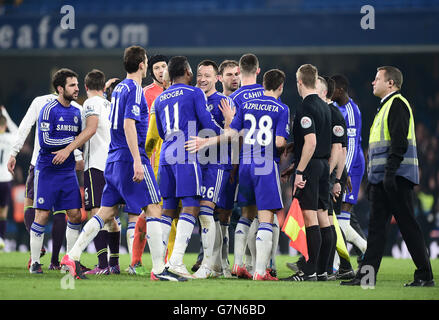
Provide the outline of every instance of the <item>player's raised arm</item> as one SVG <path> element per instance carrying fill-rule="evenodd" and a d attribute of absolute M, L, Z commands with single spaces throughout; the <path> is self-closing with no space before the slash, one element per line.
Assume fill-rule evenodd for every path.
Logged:
<path fill-rule="evenodd" d="M 16 139 L 14 144 L 12 148 L 11 155 L 7 165 L 8 171 L 13 175 L 15 167 L 16 161 L 16 155 L 19 153 L 33 126 L 38 120 L 37 99 L 34 99 L 32 102 L 20 124 L 16 133 Z"/>
<path fill-rule="evenodd" d="M 226 99 L 222 99 L 219 108 L 223 115 L 225 120 L 224 127 L 225 129 L 229 127 L 233 119 L 236 112 L 236 107 L 235 107 L 232 99 L 228 98 Z"/>
<path fill-rule="evenodd" d="M 11 133 L 15 133 L 18 131 L 18 127 L 15 123 L 11 118 L 7 111 L 7 109 L 2 105 L 1 107 L 1 111 L 4 116 L 5 116 L 7 123 L 7 127 Z"/>

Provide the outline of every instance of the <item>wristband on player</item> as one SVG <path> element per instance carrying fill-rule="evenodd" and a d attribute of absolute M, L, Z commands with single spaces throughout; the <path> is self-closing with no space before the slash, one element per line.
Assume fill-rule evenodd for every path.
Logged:
<path fill-rule="evenodd" d="M 337 183 L 341 184 L 341 180 L 337 178 L 335 179 L 335 183 Z"/>
<path fill-rule="evenodd" d="M 299 170 L 296 170 L 296 175 L 302 175 L 303 177 L 304 173 L 304 172 Z"/>

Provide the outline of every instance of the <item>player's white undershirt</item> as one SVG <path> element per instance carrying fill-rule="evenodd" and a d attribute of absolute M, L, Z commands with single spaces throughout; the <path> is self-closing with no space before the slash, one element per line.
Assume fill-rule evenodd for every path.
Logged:
<path fill-rule="evenodd" d="M 83 131 L 86 126 L 86 119 L 90 116 L 98 116 L 99 118 L 98 126 L 96 132 L 84 146 L 84 156 L 85 164 L 84 171 L 90 168 L 95 168 L 104 172 L 107 158 L 110 140 L 110 128 L 111 124 L 109 118 L 111 107 L 111 105 L 109 101 L 100 96 L 95 96 L 88 99 L 83 103 L 82 119 Z"/>

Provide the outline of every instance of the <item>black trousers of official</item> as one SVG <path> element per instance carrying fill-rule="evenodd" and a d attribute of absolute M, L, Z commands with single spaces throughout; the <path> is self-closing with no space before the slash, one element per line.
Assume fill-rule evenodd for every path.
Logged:
<path fill-rule="evenodd" d="M 415 270 L 414 279 L 427 280 L 433 279 L 432 271 L 428 253 L 421 229 L 415 218 L 414 211 L 414 197 L 413 184 L 405 178 L 396 176 L 397 190 L 395 194 L 390 194 L 385 191 L 382 183 L 370 185 L 369 198 L 371 202 L 371 208 L 367 244 L 367 249 L 360 267 L 367 265 L 373 266 L 376 275 L 378 272 L 384 252 L 387 235 L 392 215 L 394 216 L 396 220 L 401 233 L 417 269 Z M 361 278 L 361 271 L 357 276 Z"/>

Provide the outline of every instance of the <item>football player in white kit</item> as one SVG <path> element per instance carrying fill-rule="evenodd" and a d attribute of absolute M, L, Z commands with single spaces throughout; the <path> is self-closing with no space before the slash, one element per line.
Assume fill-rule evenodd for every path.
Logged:
<path fill-rule="evenodd" d="M 13 177 L 8 171 L 6 164 L 6 159 L 8 159 L 10 153 L 15 139 L 14 134 L 18 128 L 9 116 L 4 106 L 1 106 L 0 127 L 0 251 L 5 247 L 5 241 L 4 243 L 7 223 L 7 215 L 11 192 L 11 184 Z M 5 131 L 9 128 L 9 132 Z"/>
<path fill-rule="evenodd" d="M 86 136 L 90 138 L 84 145 L 84 158 L 85 162 L 84 173 L 84 198 L 85 208 L 90 218 L 96 214 L 100 207 L 103 188 L 105 187 L 104 171 L 107 158 L 110 139 L 110 128 L 111 124 L 109 118 L 111 108 L 111 104 L 104 96 L 103 92 L 105 85 L 105 76 L 103 72 L 95 69 L 89 72 L 86 76 L 84 81 L 88 99 L 84 102 L 82 115 L 83 131 L 90 131 Z M 92 270 L 85 273 L 87 274 L 101 274 L 120 273 L 118 261 L 118 251 L 120 243 L 120 229 L 118 223 L 114 220 L 98 233 L 98 235 L 94 238 L 94 242 L 98 258 L 98 265 Z M 110 261 L 108 261 L 108 253 L 107 244 L 110 249 Z"/>

